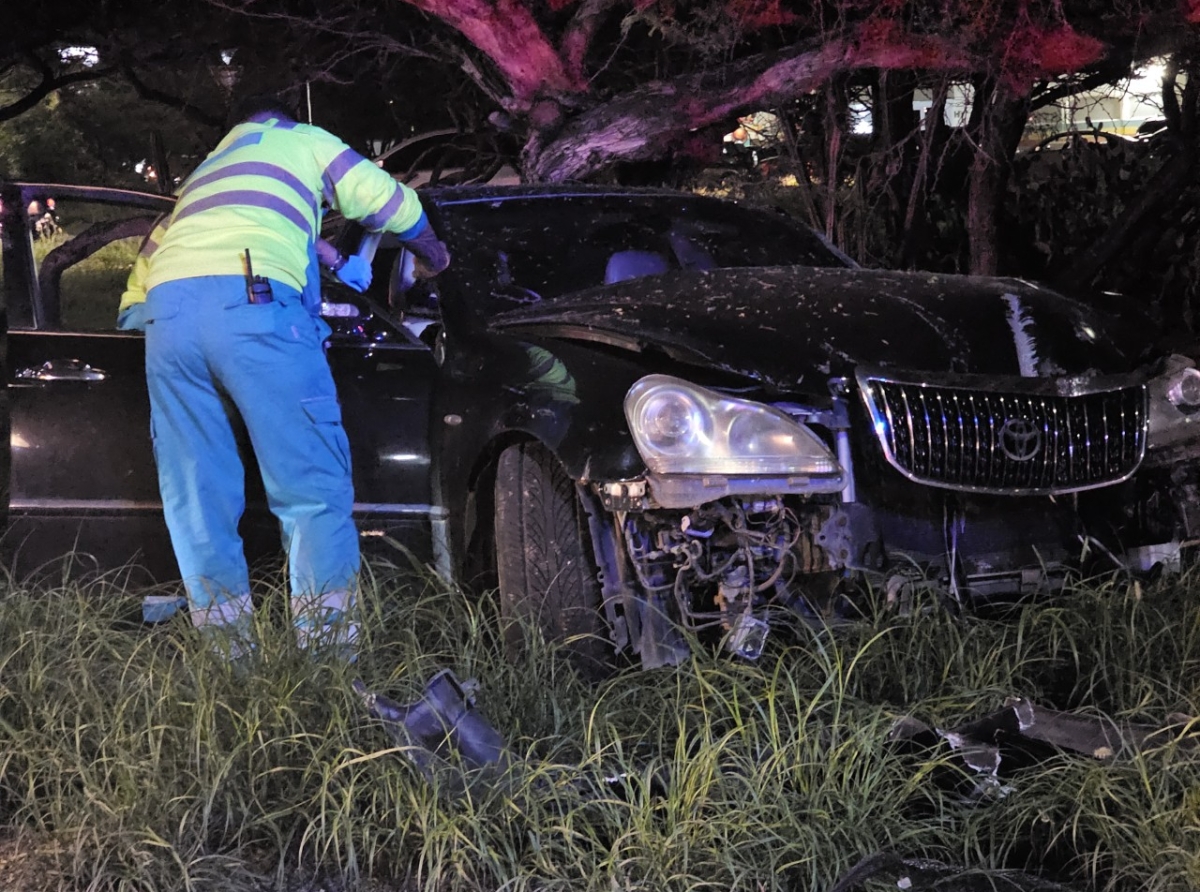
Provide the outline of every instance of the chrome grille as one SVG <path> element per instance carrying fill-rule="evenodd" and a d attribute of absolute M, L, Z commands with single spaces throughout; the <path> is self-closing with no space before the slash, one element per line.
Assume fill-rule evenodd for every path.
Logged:
<path fill-rule="evenodd" d="M 866 378 L 859 381 L 878 436 L 889 462 L 911 479 L 930 485 L 955 489 L 1001 493 L 1050 493 L 1076 491 L 1124 480 L 1136 470 L 1144 457 L 1147 407 L 1145 388 L 1139 385 L 1114 390 L 1068 396 L 1001 392 L 898 382 L 877 378 Z"/>

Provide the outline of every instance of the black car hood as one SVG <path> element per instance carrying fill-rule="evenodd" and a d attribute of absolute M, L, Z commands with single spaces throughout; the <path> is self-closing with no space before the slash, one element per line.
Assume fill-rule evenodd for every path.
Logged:
<path fill-rule="evenodd" d="M 1022 280 L 837 268 L 773 267 L 671 273 L 590 289 L 503 313 L 489 321 L 492 328 L 587 340 L 640 349 L 659 347 L 679 358 L 742 374 L 776 386 L 789 387 L 812 375 L 844 374 L 860 364 L 898 372 L 1037 377 L 1125 373 L 1133 369 L 1134 357 L 1124 349 L 1109 318 L 1060 295 Z"/>

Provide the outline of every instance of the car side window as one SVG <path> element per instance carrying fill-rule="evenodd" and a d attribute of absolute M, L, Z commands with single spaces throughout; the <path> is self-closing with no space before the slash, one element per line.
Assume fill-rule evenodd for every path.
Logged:
<path fill-rule="evenodd" d="M 29 217 L 42 313 L 41 329 L 75 331 L 113 331 L 122 294 L 141 245 L 154 224 L 157 215 L 145 209 L 79 200 L 58 199 L 46 195 L 30 203 Z"/>
<path fill-rule="evenodd" d="M 632 237 L 644 227 L 637 227 L 635 210 L 627 201 L 601 202 L 585 197 L 566 201 L 549 202 L 535 198 L 470 204 L 443 208 L 444 228 L 455 256 L 473 294 L 480 295 L 486 312 L 498 312 L 602 284 L 613 252 L 642 246 Z"/>
<path fill-rule="evenodd" d="M 779 214 L 710 201 L 699 197 L 583 194 L 575 195 L 531 196 L 441 205 L 442 231 L 470 278 L 470 292 L 481 297 L 485 313 L 505 312 L 518 306 L 629 279 L 681 271 L 781 265 L 846 266 L 852 262 L 829 247 L 814 233 Z"/>

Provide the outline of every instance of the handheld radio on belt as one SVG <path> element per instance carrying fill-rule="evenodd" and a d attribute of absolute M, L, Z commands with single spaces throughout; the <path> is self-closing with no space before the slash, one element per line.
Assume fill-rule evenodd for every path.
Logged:
<path fill-rule="evenodd" d="M 273 298 L 272 290 L 268 278 L 253 275 L 250 250 L 245 248 L 244 258 L 245 262 L 246 290 L 248 302 L 252 304 L 263 304 L 271 302 Z"/>

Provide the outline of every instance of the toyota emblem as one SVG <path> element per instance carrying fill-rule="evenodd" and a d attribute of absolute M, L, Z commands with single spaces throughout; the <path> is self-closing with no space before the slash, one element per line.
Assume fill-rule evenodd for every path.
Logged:
<path fill-rule="evenodd" d="M 998 443 L 1003 454 L 1015 462 L 1023 462 L 1031 460 L 1039 454 L 1042 444 L 1042 431 L 1029 419 L 1021 417 L 1007 419 L 998 432 Z"/>

